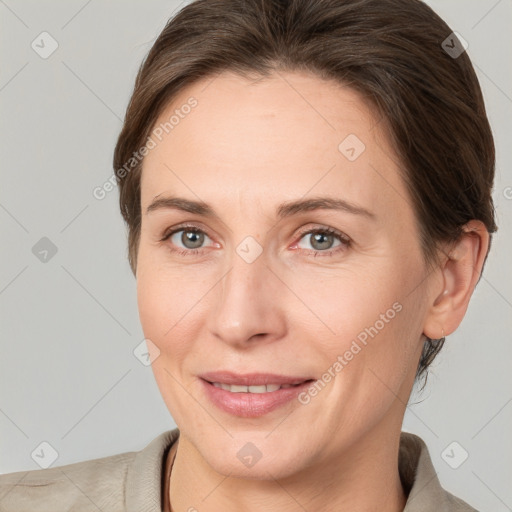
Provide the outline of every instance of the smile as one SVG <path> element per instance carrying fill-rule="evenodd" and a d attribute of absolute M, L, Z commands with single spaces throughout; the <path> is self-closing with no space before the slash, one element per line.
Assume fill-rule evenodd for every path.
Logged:
<path fill-rule="evenodd" d="M 199 376 L 202 387 L 208 401 L 221 410 L 234 416 L 249 418 L 259 417 L 276 410 L 293 401 L 296 406 L 300 406 L 299 400 L 293 400 L 316 379 L 306 377 L 288 376 L 273 374 L 262 374 L 258 373 L 246 374 L 236 374 L 232 372 L 223 371 L 206 373 Z"/>
<path fill-rule="evenodd" d="M 290 388 L 296 386 L 300 384 L 284 384 L 280 385 L 278 384 L 256 385 L 247 386 L 243 385 L 231 385 L 217 382 L 213 382 L 212 385 L 218 388 L 234 393 L 254 393 L 256 394 L 269 393 L 277 391 L 280 389 L 285 389 Z"/>

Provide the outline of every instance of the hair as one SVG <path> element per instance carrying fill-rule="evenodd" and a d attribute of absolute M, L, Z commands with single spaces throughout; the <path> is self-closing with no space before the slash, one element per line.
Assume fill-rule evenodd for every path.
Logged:
<path fill-rule="evenodd" d="M 494 142 L 478 80 L 466 51 L 447 24 L 427 5 L 417 0 L 197 0 L 188 4 L 169 20 L 140 66 L 114 153 L 113 163 L 120 194 L 120 209 L 128 228 L 128 260 L 135 276 L 141 224 L 140 186 L 144 147 L 161 112 L 181 90 L 200 79 L 230 70 L 247 79 L 251 74 L 265 78 L 277 71 L 305 72 L 350 87 L 360 93 L 384 120 L 390 143 L 395 153 L 416 219 L 425 263 L 430 266 L 438 262 L 440 244 L 459 240 L 464 224 L 473 219 L 482 220 L 491 236 L 496 230 L 492 192 L 495 162 Z M 416 379 L 425 372 L 443 346 L 444 338 L 436 340 L 426 337 L 416 374 Z"/>

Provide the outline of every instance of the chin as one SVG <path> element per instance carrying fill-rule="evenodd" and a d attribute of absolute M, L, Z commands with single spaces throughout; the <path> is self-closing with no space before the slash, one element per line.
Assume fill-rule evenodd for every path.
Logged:
<path fill-rule="evenodd" d="M 218 473 L 233 478 L 239 478 L 253 480 L 265 481 L 277 479 L 283 479 L 291 476 L 300 470 L 300 462 L 297 458 L 297 452 L 290 456 L 287 454 L 274 453 L 272 456 L 268 455 L 263 455 L 260 459 L 253 463 L 243 463 L 237 457 L 236 453 L 226 456 L 226 453 L 217 452 L 211 455 L 212 459 L 208 458 L 207 461 L 212 468 Z"/>
<path fill-rule="evenodd" d="M 267 431 L 257 431 L 233 432 L 231 438 L 226 432 L 208 437 L 200 434 L 197 440 L 191 439 L 196 448 L 204 459 L 217 473 L 235 478 L 239 478 L 259 480 L 269 480 L 285 478 L 295 474 L 302 466 L 306 455 L 299 441 L 279 433 L 274 433 L 269 436 Z"/>

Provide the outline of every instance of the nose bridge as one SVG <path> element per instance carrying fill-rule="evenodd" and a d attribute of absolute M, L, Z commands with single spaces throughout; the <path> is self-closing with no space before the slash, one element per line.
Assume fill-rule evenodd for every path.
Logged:
<path fill-rule="evenodd" d="M 211 310 L 210 323 L 210 332 L 227 343 L 238 345 L 242 345 L 251 339 L 254 335 L 259 334 L 275 335 L 282 326 L 284 318 L 279 319 L 280 313 L 278 305 L 275 284 L 272 274 L 267 267 L 268 262 L 263 249 L 256 240 L 251 237 L 246 237 L 233 251 L 229 260 L 229 268 L 217 286 L 214 295 L 214 306 Z"/>

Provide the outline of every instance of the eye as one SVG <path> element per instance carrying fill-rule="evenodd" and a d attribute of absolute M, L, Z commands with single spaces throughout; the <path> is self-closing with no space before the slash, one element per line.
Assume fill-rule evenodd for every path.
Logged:
<path fill-rule="evenodd" d="M 304 249 L 314 256 L 331 256 L 348 248 L 351 242 L 350 238 L 338 231 L 332 228 L 324 227 L 326 228 L 317 228 L 302 232 L 300 240 L 292 246 L 292 249 Z M 184 225 L 173 228 L 171 231 L 165 233 L 161 239 L 162 242 L 169 240 L 171 244 L 170 250 L 184 256 L 194 255 L 200 252 L 204 247 L 205 239 L 211 239 L 204 231 L 193 225 Z M 305 248 L 300 245 L 303 239 L 308 240 L 312 250 Z"/>
<path fill-rule="evenodd" d="M 194 226 L 185 226 L 181 225 L 166 233 L 161 240 L 163 242 L 169 240 L 172 245 L 171 250 L 182 255 L 190 255 L 197 254 L 202 249 L 206 238 L 210 239 L 205 232 Z"/>
<path fill-rule="evenodd" d="M 291 248 L 299 248 L 308 250 L 309 248 L 300 245 L 302 240 L 305 239 L 313 249 L 310 253 L 315 257 L 319 255 L 324 256 L 331 256 L 334 254 L 347 249 L 350 245 L 350 239 L 342 233 L 332 228 L 318 228 L 314 229 L 311 229 L 305 232 L 301 233 L 301 239 Z"/>

